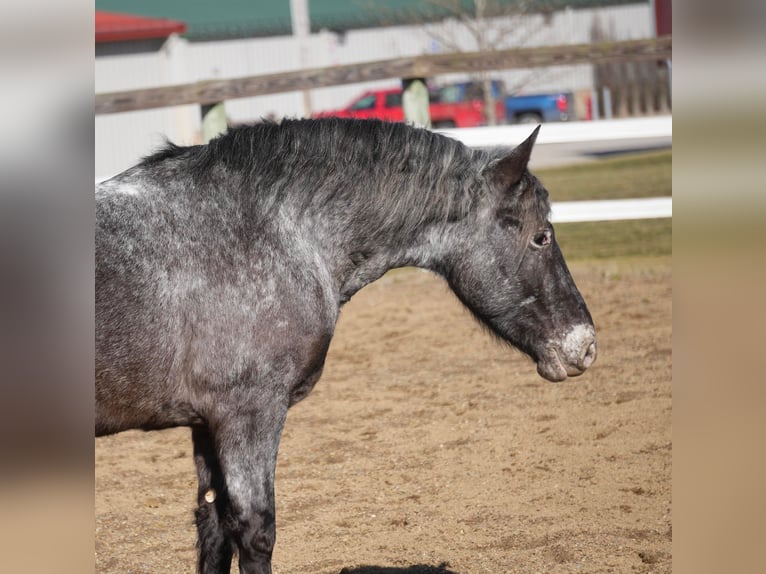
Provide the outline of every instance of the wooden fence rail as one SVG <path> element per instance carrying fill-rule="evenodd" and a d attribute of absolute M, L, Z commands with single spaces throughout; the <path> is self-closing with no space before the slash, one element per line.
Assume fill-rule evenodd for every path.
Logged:
<path fill-rule="evenodd" d="M 659 38 L 492 51 L 427 55 L 239 78 L 208 80 L 189 84 L 98 94 L 95 98 L 95 114 L 106 114 L 189 104 L 212 104 L 232 99 L 303 90 L 392 78 L 431 77 L 445 74 L 583 64 L 671 59 L 672 55 L 672 36 L 664 36 Z"/>

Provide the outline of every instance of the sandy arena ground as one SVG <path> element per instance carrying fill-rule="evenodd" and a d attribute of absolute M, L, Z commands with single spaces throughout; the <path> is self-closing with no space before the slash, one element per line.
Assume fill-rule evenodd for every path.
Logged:
<path fill-rule="evenodd" d="M 344 308 L 322 378 L 310 396 L 291 410 L 281 444 L 277 473 L 277 544 L 273 561 L 275 574 L 671 573 L 671 259 L 576 263 L 570 267 L 593 315 L 598 335 L 599 359 L 582 377 L 555 384 L 540 379 L 528 359 L 496 342 L 477 325 L 440 279 L 419 270 L 397 270 L 362 291 Z M 192 518 L 196 487 L 188 429 L 128 433 L 96 439 L 96 571 L 102 573 L 194 573 L 196 533 Z"/>

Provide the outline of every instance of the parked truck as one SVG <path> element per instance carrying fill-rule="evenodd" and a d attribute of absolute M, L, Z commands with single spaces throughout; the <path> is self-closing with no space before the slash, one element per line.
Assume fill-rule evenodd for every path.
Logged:
<path fill-rule="evenodd" d="M 534 123 L 568 121 L 574 118 L 574 95 L 570 92 L 557 92 L 555 93 L 520 95 L 508 96 L 505 101 L 505 114 L 507 123 Z"/>
<path fill-rule="evenodd" d="M 515 123 L 536 123 L 574 120 L 574 98 L 571 92 L 505 96 L 504 84 L 496 79 L 490 83 L 495 103 L 496 124 Z M 457 128 L 482 126 L 488 124 L 482 83 L 470 81 L 429 88 L 429 109 L 432 126 L 436 128 Z M 404 122 L 401 87 L 364 92 L 343 108 L 316 113 L 313 117 L 340 117 L 364 119 L 372 118 L 395 122 Z"/>
<path fill-rule="evenodd" d="M 486 125 L 485 103 L 479 92 L 472 87 L 469 82 L 429 89 L 429 109 L 432 126 L 436 128 L 471 127 Z M 391 88 L 393 89 L 368 91 L 356 98 L 344 108 L 316 113 L 313 117 L 340 117 L 364 119 L 372 118 L 395 122 L 404 122 L 404 114 L 402 104 L 402 88 Z M 496 117 L 499 123 L 505 123 L 505 104 L 500 96 L 496 101 Z"/>

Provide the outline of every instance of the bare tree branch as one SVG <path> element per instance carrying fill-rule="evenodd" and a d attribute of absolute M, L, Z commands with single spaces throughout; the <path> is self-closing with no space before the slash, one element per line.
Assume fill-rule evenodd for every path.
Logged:
<path fill-rule="evenodd" d="M 530 28 L 527 16 L 530 12 L 530 2 L 523 0 L 512 5 L 494 0 L 474 0 L 468 5 L 460 0 L 426 0 L 427 4 L 433 7 L 435 12 L 443 12 L 452 16 L 436 24 L 424 24 L 424 29 L 429 36 L 450 51 L 461 52 L 476 50 L 481 52 L 494 51 L 512 46 L 520 47 L 529 43 L 547 24 L 545 19 L 541 18 Z M 497 122 L 495 103 L 490 74 L 486 70 L 475 75 L 483 85 L 484 105 L 487 123 L 494 126 Z M 464 35 L 454 33 L 454 26 L 459 26 L 471 39 L 473 46 L 465 46 Z"/>

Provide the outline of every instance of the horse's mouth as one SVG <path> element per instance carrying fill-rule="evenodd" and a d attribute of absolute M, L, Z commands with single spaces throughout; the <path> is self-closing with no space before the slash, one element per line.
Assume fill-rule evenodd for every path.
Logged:
<path fill-rule="evenodd" d="M 553 382 L 559 382 L 571 377 L 575 377 L 582 374 L 584 370 L 572 365 L 564 365 L 560 360 L 554 351 L 555 360 L 540 360 L 537 364 L 537 370 L 538 374 L 547 380 Z"/>
<path fill-rule="evenodd" d="M 561 356 L 562 352 L 554 347 L 550 346 L 546 348 L 542 356 L 537 360 L 537 371 L 540 376 L 551 382 L 559 382 L 571 377 L 575 377 L 580 375 L 592 365 L 596 358 L 597 353 L 596 348 L 595 338 L 585 344 L 577 355 L 569 360 L 562 360 Z"/>
<path fill-rule="evenodd" d="M 537 371 L 540 376 L 549 381 L 554 382 L 559 382 L 565 380 L 568 375 L 567 370 L 561 362 L 556 352 L 552 351 L 545 357 L 540 359 L 537 363 Z"/>

